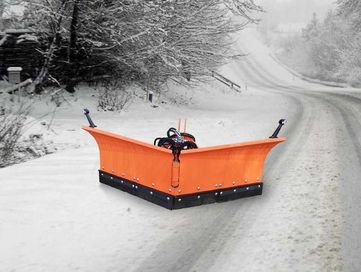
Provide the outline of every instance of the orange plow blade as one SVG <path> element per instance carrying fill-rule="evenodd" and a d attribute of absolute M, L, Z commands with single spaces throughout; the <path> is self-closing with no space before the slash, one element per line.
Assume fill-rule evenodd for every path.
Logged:
<path fill-rule="evenodd" d="M 182 150 L 176 159 L 172 150 L 163 148 L 91 127 L 82 127 L 94 137 L 98 145 L 100 153 L 100 182 L 133 194 L 169 209 L 175 209 L 215 202 L 220 202 L 242 197 L 258 195 L 262 194 L 262 180 L 264 164 L 267 156 L 273 147 L 287 139 L 285 138 L 271 138 L 263 140 L 204 148 Z"/>

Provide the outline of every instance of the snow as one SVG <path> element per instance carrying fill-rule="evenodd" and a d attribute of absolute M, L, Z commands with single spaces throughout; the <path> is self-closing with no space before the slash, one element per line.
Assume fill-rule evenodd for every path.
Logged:
<path fill-rule="evenodd" d="M 316 127 L 313 135 L 291 128 L 308 126 L 314 114 L 314 102 L 307 98 L 301 108 L 295 98 L 272 91 L 263 80 L 248 64 L 262 63 L 268 80 L 309 87 L 318 86 L 296 79 L 270 58 L 267 50 L 249 30 L 240 36 L 239 47 L 253 53 L 250 58 L 233 62 L 219 71 L 242 86 L 242 94 L 233 92 L 214 80 L 191 90 L 169 83 L 169 91 L 156 102 L 156 108 L 138 98 L 122 113 L 96 111 L 96 91 L 84 86 L 57 109 L 51 128 L 54 132 L 47 135 L 62 151 L 23 163 L 0 169 L 0 270 L 5 271 L 293 271 L 340 271 L 340 208 L 337 177 L 340 173 L 330 133 L 338 134 L 329 119 L 333 111 L 324 104 L 317 112 L 323 126 Z M 177 125 L 178 118 L 187 118 L 187 131 L 195 135 L 199 146 L 206 146 L 266 138 L 272 134 L 279 119 L 286 118 L 289 122 L 280 134 L 290 136 L 289 141 L 275 150 L 267 161 L 264 194 L 256 197 L 174 211 L 170 211 L 98 182 L 98 149 L 93 139 L 79 128 L 87 122 L 81 112 L 84 107 L 89 108 L 93 119 L 99 128 L 151 143 L 155 137 L 163 135 L 169 127 Z M 37 101 L 32 118 L 38 119 L 53 106 Z M 41 118 L 48 124 L 51 119 L 51 115 Z M 168 102 L 177 100 L 185 102 L 178 104 Z M 320 177 L 330 183 L 320 182 Z"/>
<path fill-rule="evenodd" d="M 203 146 L 236 142 L 264 138 L 271 135 L 277 124 L 278 119 L 284 116 L 285 104 L 279 108 L 278 97 L 274 95 L 255 91 L 239 94 L 230 92 L 217 82 L 189 91 L 178 86 L 169 86 L 183 96 L 192 95 L 192 103 L 188 105 L 159 104 L 158 109 L 138 100 L 125 112 L 118 114 L 107 112 L 96 112 L 95 107 L 95 99 L 89 92 L 81 91 L 77 99 L 57 109 L 52 125 L 54 132 L 53 141 L 57 144 L 79 144 L 81 148 L 64 151 L 0 170 L 0 207 L 0 236 L 1 266 L 5 270 L 17 269 L 23 271 L 50 271 L 79 270 L 83 271 L 110 270 L 120 267 L 130 270 L 138 265 L 136 261 L 147 255 L 154 240 L 162 240 L 175 231 L 183 221 L 188 221 L 190 216 L 205 214 L 210 215 L 219 208 L 224 209 L 224 205 L 209 205 L 197 208 L 171 212 L 152 204 L 98 183 L 97 171 L 98 167 L 98 152 L 96 144 L 91 137 L 81 130 L 80 126 L 86 124 L 86 120 L 82 114 L 82 108 L 86 106 L 91 110 L 91 116 L 99 128 L 115 132 L 144 141 L 151 142 L 156 137 L 164 134 L 170 126 L 176 126 L 178 118 L 187 118 L 188 131 L 196 136 L 198 144 Z M 34 113 L 37 117 L 43 114 L 45 106 L 37 107 Z M 270 103 L 259 107 L 266 98 Z M 127 256 L 116 261 L 117 256 Z"/>

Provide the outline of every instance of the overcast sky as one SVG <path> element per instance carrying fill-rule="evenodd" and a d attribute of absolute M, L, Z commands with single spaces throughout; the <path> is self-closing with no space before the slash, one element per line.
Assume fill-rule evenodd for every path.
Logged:
<path fill-rule="evenodd" d="M 261 19 L 268 25 L 280 25 L 284 26 L 289 24 L 292 25 L 298 25 L 302 27 L 309 22 L 312 16 L 315 11 L 321 20 L 329 10 L 335 7 L 335 2 L 338 0 L 255 0 L 255 2 L 263 7 L 266 11 L 266 13 L 262 14 Z M 22 8 L 17 7 L 12 10 L 19 12 L 21 12 Z"/>
<path fill-rule="evenodd" d="M 280 24 L 284 25 L 288 24 L 301 25 L 305 25 L 311 18 L 313 12 L 316 12 L 319 18 L 323 18 L 327 12 L 331 9 L 335 7 L 336 0 L 255 0 L 255 2 L 263 6 L 267 13 L 261 17 L 265 20 L 270 24 Z"/>

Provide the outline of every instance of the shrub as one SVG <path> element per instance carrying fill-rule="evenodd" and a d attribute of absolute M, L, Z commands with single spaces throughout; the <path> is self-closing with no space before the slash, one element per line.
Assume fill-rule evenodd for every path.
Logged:
<path fill-rule="evenodd" d="M 98 103 L 98 109 L 100 109 L 106 111 L 120 111 L 125 108 L 124 107 L 130 103 L 132 99 L 132 95 L 131 92 L 125 90 L 124 84 L 122 82 L 116 81 L 110 81 L 104 84 L 104 88 L 99 92 Z"/>
<path fill-rule="evenodd" d="M 353 87 L 361 87 L 361 68 L 359 67 L 354 67 L 349 73 L 347 77 L 347 82 Z"/>
<path fill-rule="evenodd" d="M 0 105 L 0 167 L 4 167 L 12 163 L 13 163 L 12 158 L 15 151 L 16 146 L 21 136 L 24 125 L 26 120 L 26 116 L 30 113 L 30 106 L 22 102 L 20 105 L 10 108 L 6 108 L 2 105 Z"/>

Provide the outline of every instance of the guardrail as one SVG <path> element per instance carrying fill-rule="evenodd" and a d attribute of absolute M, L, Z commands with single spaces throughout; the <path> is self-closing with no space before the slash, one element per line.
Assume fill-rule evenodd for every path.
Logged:
<path fill-rule="evenodd" d="M 332 87 L 346 88 L 349 87 L 349 84 L 345 83 L 335 82 L 327 81 L 316 79 L 311 78 L 300 73 L 294 70 L 290 67 L 284 63 L 277 57 L 272 53 L 269 53 L 270 57 L 276 62 L 288 71 L 293 75 L 306 81 L 312 83 L 319 84 Z"/>
<path fill-rule="evenodd" d="M 217 80 L 228 86 L 232 89 L 238 92 L 241 92 L 241 86 L 237 84 L 229 79 L 218 73 L 214 71 L 211 71 L 213 77 Z"/>

